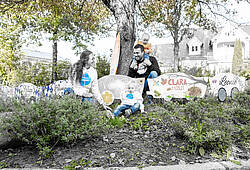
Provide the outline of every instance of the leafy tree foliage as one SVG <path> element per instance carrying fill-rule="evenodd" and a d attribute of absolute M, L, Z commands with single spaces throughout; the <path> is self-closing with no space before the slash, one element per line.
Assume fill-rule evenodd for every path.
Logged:
<path fill-rule="evenodd" d="M 232 73 L 237 75 L 241 75 L 240 74 L 242 70 L 243 65 L 242 52 L 242 45 L 240 40 L 238 39 L 236 39 L 234 47 L 234 52 L 232 66 Z"/>
<path fill-rule="evenodd" d="M 68 79 L 68 71 L 71 66 L 71 63 L 63 61 L 64 62 L 60 61 L 57 65 L 57 69 L 56 67 L 58 75 L 58 80 L 64 80 Z"/>
<path fill-rule="evenodd" d="M 51 76 L 52 64 L 35 63 L 34 65 L 21 64 L 18 66 L 18 70 L 16 74 L 17 76 L 17 84 L 23 83 L 24 82 L 31 83 L 37 86 L 46 86 L 52 83 L 51 80 Z M 68 70 L 70 66 L 70 63 L 66 62 L 59 62 L 56 67 L 58 75 L 59 80 L 66 80 L 68 77 Z"/>
<path fill-rule="evenodd" d="M 7 0 L 0 3 L 0 11 L 16 16 L 17 23 L 22 24 L 23 28 L 31 33 L 31 37 L 40 36 L 36 33 L 45 32 L 50 34 L 53 41 L 53 61 L 54 65 L 53 70 L 53 80 L 57 79 L 55 69 L 57 61 L 57 40 L 63 40 L 70 41 L 75 43 L 76 47 L 86 47 L 81 41 L 92 41 L 91 37 L 99 32 L 103 33 L 107 29 L 105 23 L 107 17 L 109 17 L 109 12 L 104 9 L 109 9 L 115 19 L 117 26 L 117 32 L 120 32 L 121 38 L 121 42 L 120 57 L 118 69 L 118 74 L 127 74 L 130 61 L 133 55 L 133 46 L 134 46 L 136 30 L 135 25 L 135 17 L 137 17 L 136 6 L 140 7 L 141 15 L 146 26 L 152 23 L 160 23 L 164 25 L 165 29 L 169 30 L 174 40 L 175 70 L 180 66 L 179 48 L 179 44 L 182 40 L 184 35 L 188 33 L 188 29 L 192 23 L 202 26 L 207 29 L 211 29 L 214 28 L 214 23 L 209 20 L 210 16 L 209 14 L 220 15 L 211 9 L 219 11 L 218 9 L 222 4 L 227 2 L 229 0 L 166 0 L 136 0 L 138 1 L 130 0 L 123 1 L 119 0 L 77 0 L 72 1 L 66 0 L 41 0 L 37 1 Z M 212 8 L 214 4 L 217 8 Z M 104 4 L 107 8 L 103 8 Z"/>
<path fill-rule="evenodd" d="M 17 1 L 5 1 L 0 4 L 0 11 L 8 13 L 8 15 L 17 16 L 13 19 L 19 24 L 21 24 L 22 28 L 28 32 L 32 40 L 35 40 L 41 37 L 42 33 L 46 33 L 50 35 L 49 39 L 53 41 L 53 58 L 52 77 L 52 81 L 56 80 L 58 79 L 56 70 L 57 62 L 57 43 L 59 40 L 72 41 L 75 45 L 75 49 L 81 50 L 86 47 L 82 42 L 86 41 L 90 41 L 92 36 L 100 32 L 104 32 L 105 30 L 104 20 L 109 14 L 102 5 L 104 5 L 97 1 L 90 1 L 80 0 L 76 1 L 60 0 L 56 0 L 24 1 Z"/>
<path fill-rule="evenodd" d="M 241 76 L 245 77 L 248 81 L 248 85 L 250 88 L 250 61 L 248 61 L 248 62 L 245 69 L 241 72 L 240 76 Z"/>
<path fill-rule="evenodd" d="M 98 78 L 100 78 L 106 75 L 109 75 L 110 71 L 110 64 L 105 57 L 97 56 L 97 60 L 96 67 L 98 75 Z"/>
<path fill-rule="evenodd" d="M 0 68 L 0 82 L 6 82 L 11 85 L 15 82 L 15 76 L 16 64 L 18 60 L 18 56 L 20 56 L 20 47 L 21 43 L 19 38 L 20 28 L 20 27 L 13 22 L 9 22 L 4 14 L 0 18 Z"/>

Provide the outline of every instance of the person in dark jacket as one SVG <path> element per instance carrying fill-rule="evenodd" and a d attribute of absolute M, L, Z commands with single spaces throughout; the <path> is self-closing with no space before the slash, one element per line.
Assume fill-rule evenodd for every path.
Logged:
<path fill-rule="evenodd" d="M 134 46 L 134 56 L 130 64 L 129 69 L 128 76 L 134 78 L 145 78 L 145 82 L 144 86 L 143 95 L 144 97 L 146 95 L 146 91 L 150 90 L 149 89 L 147 81 L 148 78 L 154 78 L 158 77 L 161 73 L 158 63 L 155 57 L 151 56 L 147 56 L 149 55 L 144 52 L 144 46 L 140 44 L 138 44 Z"/>

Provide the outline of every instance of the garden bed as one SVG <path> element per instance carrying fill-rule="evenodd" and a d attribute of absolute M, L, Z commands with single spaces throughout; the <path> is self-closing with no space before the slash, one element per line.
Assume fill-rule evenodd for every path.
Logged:
<path fill-rule="evenodd" d="M 43 156 L 36 146 L 22 143 L 13 143 L 0 150 L 0 168 L 32 168 L 36 167 L 51 168 L 64 168 L 73 169 L 77 167 L 132 167 L 159 166 L 181 164 L 190 164 L 199 162 L 203 162 L 227 160 L 234 160 L 237 164 L 237 160 L 243 159 L 246 160 L 250 158 L 249 143 L 249 131 L 245 130 L 250 115 L 243 116 L 239 114 L 249 113 L 249 106 L 245 107 L 237 107 L 231 102 L 221 103 L 210 100 L 201 100 L 189 102 L 186 104 L 179 104 L 176 102 L 171 102 L 163 104 L 157 104 L 146 107 L 147 113 L 141 114 L 133 115 L 128 118 L 119 118 L 105 121 L 106 128 L 102 132 L 85 135 L 82 139 L 78 139 L 65 143 L 61 143 L 53 147 L 51 155 L 47 158 Z M 247 103 L 246 99 L 242 100 L 238 99 L 237 104 L 238 102 Z M 209 125 L 218 126 L 218 132 Z M 237 126 L 238 128 L 227 129 L 227 128 Z M 219 122 L 225 123 L 220 127 Z M 237 141 L 236 136 L 242 138 Z M 232 140 L 230 142 L 226 141 L 228 139 Z M 224 133 L 222 130 L 229 131 Z"/>

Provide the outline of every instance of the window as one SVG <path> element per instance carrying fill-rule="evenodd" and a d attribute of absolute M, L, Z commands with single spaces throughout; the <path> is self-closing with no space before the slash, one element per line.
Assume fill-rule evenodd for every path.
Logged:
<path fill-rule="evenodd" d="M 213 48 L 213 44 L 211 40 L 209 43 L 209 50 L 212 50 Z"/>
<path fill-rule="evenodd" d="M 234 47 L 234 44 L 227 44 L 226 47 L 231 48 L 229 47 Z"/>
<path fill-rule="evenodd" d="M 188 44 L 188 49 L 189 55 L 201 55 L 202 42 L 196 37 L 194 37 L 188 42 L 187 46 Z"/>
<path fill-rule="evenodd" d="M 195 52 L 193 51 L 198 51 L 198 46 L 192 46 L 192 51 Z"/>
<path fill-rule="evenodd" d="M 191 46 L 189 49 L 189 55 L 200 55 L 201 53 L 201 47 L 197 46 Z"/>

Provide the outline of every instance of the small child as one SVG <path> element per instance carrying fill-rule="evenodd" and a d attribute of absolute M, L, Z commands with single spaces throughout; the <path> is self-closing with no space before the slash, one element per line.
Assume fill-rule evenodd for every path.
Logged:
<path fill-rule="evenodd" d="M 144 52 L 149 55 L 150 55 L 151 52 L 152 54 L 151 43 L 149 43 L 150 35 L 146 33 L 144 33 L 141 38 L 141 41 L 138 41 L 137 44 L 140 44 L 144 46 Z"/>
<path fill-rule="evenodd" d="M 125 116 L 127 117 L 133 113 L 134 113 L 139 110 L 141 110 L 141 112 L 144 112 L 144 108 L 142 95 L 137 91 L 135 89 L 135 84 L 133 83 L 128 83 L 127 89 L 124 90 L 121 94 L 121 103 L 114 111 L 114 115 L 117 116 L 122 112 L 125 111 Z"/>
<path fill-rule="evenodd" d="M 144 61 L 142 62 L 146 63 L 144 64 L 150 66 L 151 64 L 150 58 L 152 51 L 151 47 L 151 43 L 148 43 L 150 37 L 149 34 L 145 33 L 144 33 L 142 37 L 142 41 L 138 41 L 137 44 L 139 44 L 143 46 L 144 48 Z M 134 56 L 132 58 L 131 68 L 138 69 L 137 63 Z"/>

